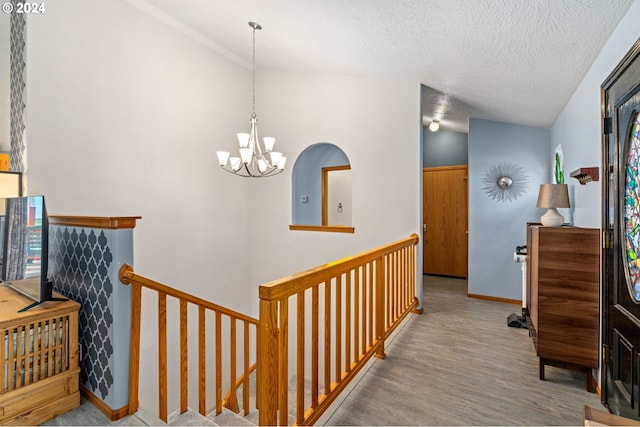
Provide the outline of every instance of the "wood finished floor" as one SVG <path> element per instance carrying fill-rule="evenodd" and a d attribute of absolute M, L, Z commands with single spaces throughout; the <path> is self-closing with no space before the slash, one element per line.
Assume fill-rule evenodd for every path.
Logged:
<path fill-rule="evenodd" d="M 438 277 L 424 276 L 424 315 L 411 315 L 387 346 L 385 360 L 374 359 L 341 403 L 336 403 L 320 421 L 327 425 L 582 425 L 581 412 L 584 404 L 601 409 L 598 396 L 585 390 L 584 375 L 551 367 L 546 368 L 546 381 L 538 380 L 538 361 L 527 330 L 506 327 L 508 314 L 521 311 L 518 305 L 467 298 L 467 281 Z M 130 416 L 112 423 L 89 403 L 85 401 L 80 407 L 46 424 L 53 425 L 156 425 L 152 416 Z"/>
<path fill-rule="evenodd" d="M 412 316 L 406 325 L 389 346 L 386 360 L 375 360 L 366 374 L 327 421 L 326 425 L 582 425 L 581 411 L 584 403 L 597 408 L 602 408 L 597 394 L 586 392 L 584 375 L 551 367 L 545 369 L 546 381 L 538 380 L 538 360 L 527 330 L 507 327 L 506 320 L 510 313 L 522 311 L 518 305 L 467 298 L 467 281 L 424 275 L 424 315 Z"/>

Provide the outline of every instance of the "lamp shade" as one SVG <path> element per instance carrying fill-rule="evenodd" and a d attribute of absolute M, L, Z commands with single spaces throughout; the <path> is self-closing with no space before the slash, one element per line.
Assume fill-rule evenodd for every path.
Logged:
<path fill-rule="evenodd" d="M 540 186 L 537 204 L 537 208 L 569 208 L 570 205 L 568 193 L 568 184 L 541 184 Z"/>

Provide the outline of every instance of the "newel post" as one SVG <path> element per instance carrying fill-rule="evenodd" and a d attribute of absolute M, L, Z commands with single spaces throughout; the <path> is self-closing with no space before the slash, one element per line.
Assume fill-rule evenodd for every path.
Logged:
<path fill-rule="evenodd" d="M 375 328 L 376 328 L 375 332 L 378 339 L 378 348 L 375 353 L 375 357 L 382 359 L 386 357 L 384 350 L 385 320 L 385 256 L 383 255 L 375 260 Z"/>
<path fill-rule="evenodd" d="M 127 264 L 123 264 L 119 271 L 119 278 L 122 283 L 126 285 L 131 285 L 132 289 L 131 312 L 131 326 L 130 345 L 129 368 L 129 385 L 128 414 L 132 415 L 139 409 L 139 376 L 140 354 L 140 339 L 141 317 L 141 289 L 140 285 L 132 280 L 134 275 L 132 267 Z"/>
<path fill-rule="evenodd" d="M 277 398 L 278 355 L 277 310 L 277 301 L 263 299 L 261 287 L 259 314 L 258 350 L 257 383 L 257 406 L 259 409 L 259 416 L 258 421 L 259 425 L 277 425 L 277 409 L 278 405 Z"/>

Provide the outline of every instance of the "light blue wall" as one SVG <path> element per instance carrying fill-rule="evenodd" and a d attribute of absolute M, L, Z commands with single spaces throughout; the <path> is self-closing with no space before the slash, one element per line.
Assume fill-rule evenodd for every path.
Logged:
<path fill-rule="evenodd" d="M 526 244 L 526 222 L 538 221 L 544 211 L 536 208 L 539 183 L 549 182 L 550 166 L 550 131 L 546 129 L 482 120 L 471 118 L 469 124 L 469 262 L 468 293 L 520 300 L 522 296 L 520 264 L 514 263 L 513 256 L 516 245 Z M 489 198 L 483 189 L 483 178 L 488 170 L 501 162 L 509 162 L 523 167 L 529 178 L 526 192 L 516 200 L 509 203 L 500 202 Z"/>
<path fill-rule="evenodd" d="M 428 131 L 428 127 L 423 127 L 423 139 L 424 143 L 423 158 L 423 167 L 432 167 L 462 165 L 468 164 L 468 134 L 459 132 L 443 130 L 435 132 Z"/>
<path fill-rule="evenodd" d="M 292 224 L 305 225 L 322 225 L 322 167 L 349 165 L 349 160 L 344 152 L 335 145 L 327 143 L 319 143 L 306 148 L 300 155 L 295 163 L 292 174 Z M 308 202 L 303 204 L 300 197 L 307 196 Z"/>
<path fill-rule="evenodd" d="M 640 36 L 640 0 L 636 0 L 613 32 L 565 107 L 556 120 L 551 130 L 552 148 L 561 143 L 563 148 L 566 176 L 572 171 L 582 167 L 600 167 L 600 181 L 582 185 L 574 178 L 566 178 L 569 186 L 571 208 L 569 213 L 575 226 L 595 228 L 601 228 L 601 187 L 606 180 L 607 174 L 602 172 L 601 106 L 600 86 L 617 65 Z"/>

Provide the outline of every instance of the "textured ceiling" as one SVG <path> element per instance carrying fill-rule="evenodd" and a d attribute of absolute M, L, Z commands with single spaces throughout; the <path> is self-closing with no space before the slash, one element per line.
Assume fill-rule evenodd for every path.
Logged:
<path fill-rule="evenodd" d="M 256 35 L 256 67 L 392 76 L 411 79 L 444 94 L 445 102 L 456 108 L 450 121 L 444 106 L 434 111 L 433 96 L 425 96 L 423 120 L 427 120 L 438 111 L 444 128 L 467 130 L 466 116 L 549 128 L 565 105 L 614 28 L 634 0 L 203 0 L 128 0 L 133 4 L 188 32 L 194 32 L 211 46 L 246 65 L 251 62 L 251 29 L 246 22 L 255 20 L 264 27 Z"/>

